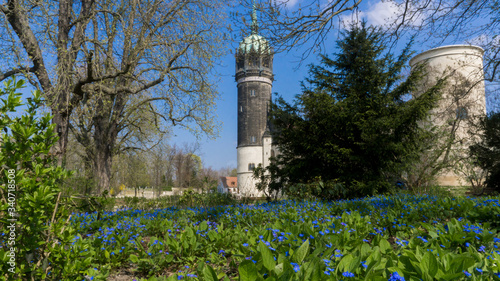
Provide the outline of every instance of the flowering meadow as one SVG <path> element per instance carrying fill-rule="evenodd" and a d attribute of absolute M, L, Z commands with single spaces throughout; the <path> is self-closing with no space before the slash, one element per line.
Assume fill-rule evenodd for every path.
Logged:
<path fill-rule="evenodd" d="M 263 204 L 223 206 L 211 208 L 173 208 L 150 210 L 127 209 L 104 213 L 98 220 L 96 213 L 73 214 L 72 223 L 76 230 L 73 242 L 66 247 L 74 257 L 74 262 L 63 270 L 70 280 L 304 280 L 500 280 L 500 233 L 500 204 L 498 197 L 470 198 L 441 198 L 429 196 L 395 195 L 332 202 L 287 200 Z M 112 279 L 119 275 L 131 277 L 128 279 Z"/>

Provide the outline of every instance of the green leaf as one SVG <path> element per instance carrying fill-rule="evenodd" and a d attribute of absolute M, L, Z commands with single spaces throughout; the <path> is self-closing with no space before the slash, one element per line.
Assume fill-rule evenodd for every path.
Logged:
<path fill-rule="evenodd" d="M 110 253 L 106 250 L 104 251 L 105 257 L 108 261 L 110 258 Z"/>
<path fill-rule="evenodd" d="M 138 263 L 139 260 L 137 256 L 132 254 L 129 256 L 130 261 L 132 261 L 134 263 Z"/>
<path fill-rule="evenodd" d="M 304 268 L 304 280 L 312 281 L 316 281 L 321 279 L 321 273 L 320 264 L 321 264 L 317 259 L 308 263 Z"/>
<path fill-rule="evenodd" d="M 343 256 L 339 263 L 337 267 L 337 271 L 339 272 L 350 271 L 351 264 L 353 260 L 353 258 L 352 254 L 348 254 L 348 255 Z M 356 265 L 359 266 L 359 265 L 360 264 Z"/>
<path fill-rule="evenodd" d="M 450 267 L 450 268 L 455 270 L 455 272 L 461 272 L 464 270 L 466 270 L 471 267 L 475 264 L 475 260 L 471 257 L 467 256 L 461 256 L 457 255 L 452 259 L 452 263 Z"/>
<path fill-rule="evenodd" d="M 169 254 L 170 255 L 166 255 L 165 260 L 169 263 L 173 261 L 173 255 Z"/>
<path fill-rule="evenodd" d="M 202 272 L 203 274 L 204 280 L 211 281 L 218 281 L 219 279 L 216 274 L 212 267 L 210 265 L 206 265 Z"/>
<path fill-rule="evenodd" d="M 365 243 L 363 243 L 360 250 L 361 254 L 361 258 L 366 259 L 366 258 L 369 254 L 371 251 L 371 249 L 369 245 Z"/>
<path fill-rule="evenodd" d="M 199 226 L 199 229 L 203 231 L 206 231 L 208 229 L 208 225 L 206 221 L 202 221 Z"/>
<path fill-rule="evenodd" d="M 263 260 L 263 264 L 266 269 L 270 271 L 274 269 L 276 264 L 276 263 L 270 250 L 263 242 L 260 242 L 259 245 L 259 249 L 262 255 Z"/>
<path fill-rule="evenodd" d="M 428 252 L 426 252 L 421 262 L 422 267 L 423 271 L 428 273 L 431 277 L 434 277 L 436 274 L 438 270 L 438 265 L 437 261 L 435 257 L 432 253 Z"/>
<path fill-rule="evenodd" d="M 308 253 L 309 249 L 309 240 L 307 239 L 297 250 L 293 255 L 292 258 L 295 262 L 299 264 L 303 261 L 305 257 Z"/>
<path fill-rule="evenodd" d="M 386 253 L 391 250 L 392 250 L 390 243 L 386 240 L 387 239 L 382 238 L 379 243 L 379 245 L 381 252 Z"/>
<path fill-rule="evenodd" d="M 240 264 L 238 268 L 239 276 L 239 280 L 242 281 L 253 281 L 257 280 L 258 275 L 257 274 L 257 270 L 255 265 L 252 261 L 248 260 L 246 260 L 241 263 Z"/>

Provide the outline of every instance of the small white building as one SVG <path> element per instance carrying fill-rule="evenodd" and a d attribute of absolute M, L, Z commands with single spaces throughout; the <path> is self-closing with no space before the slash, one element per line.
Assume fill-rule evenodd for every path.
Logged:
<path fill-rule="evenodd" d="M 223 193 L 229 193 L 234 195 L 239 194 L 237 177 L 220 177 L 219 182 L 217 188 L 218 192 Z"/>

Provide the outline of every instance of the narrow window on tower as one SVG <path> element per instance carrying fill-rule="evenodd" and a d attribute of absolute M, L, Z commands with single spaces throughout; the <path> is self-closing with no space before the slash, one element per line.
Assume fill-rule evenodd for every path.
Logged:
<path fill-rule="evenodd" d="M 248 165 L 248 169 L 249 171 L 253 171 L 255 168 L 255 164 L 253 163 L 249 163 Z"/>
<path fill-rule="evenodd" d="M 251 143 L 255 143 L 256 141 L 256 137 L 255 136 L 251 136 L 250 141 Z"/>
<path fill-rule="evenodd" d="M 242 112 L 243 112 L 243 107 L 241 105 L 239 111 Z"/>
<path fill-rule="evenodd" d="M 253 97 L 255 97 L 255 91 L 253 88 L 250 92 L 250 96 Z"/>
<path fill-rule="evenodd" d="M 456 109 L 456 118 L 459 120 L 463 120 L 467 119 L 468 115 L 468 113 L 467 108 L 463 107 L 460 107 Z"/>
<path fill-rule="evenodd" d="M 267 56 L 263 58 L 263 66 L 267 68 L 269 68 L 269 63 L 270 59 L 269 56 Z"/>

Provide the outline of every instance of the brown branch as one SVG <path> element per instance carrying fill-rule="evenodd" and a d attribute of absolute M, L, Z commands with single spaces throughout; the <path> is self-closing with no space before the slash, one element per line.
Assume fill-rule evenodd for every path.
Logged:
<path fill-rule="evenodd" d="M 13 76 L 20 73 L 33 73 L 36 71 L 35 67 L 27 68 L 29 67 L 21 67 L 19 68 L 10 70 L 4 73 L 0 73 L 0 81 L 4 81 L 3 80 Z"/>
<path fill-rule="evenodd" d="M 31 60 L 33 64 L 34 73 L 35 73 L 42 88 L 46 92 L 50 92 L 52 85 L 45 65 L 40 47 L 36 38 L 29 24 L 26 13 L 21 8 L 22 5 L 16 0 L 9 0 L 6 6 L 0 6 L 2 11 L 5 15 L 12 28 L 18 37 Z"/>

